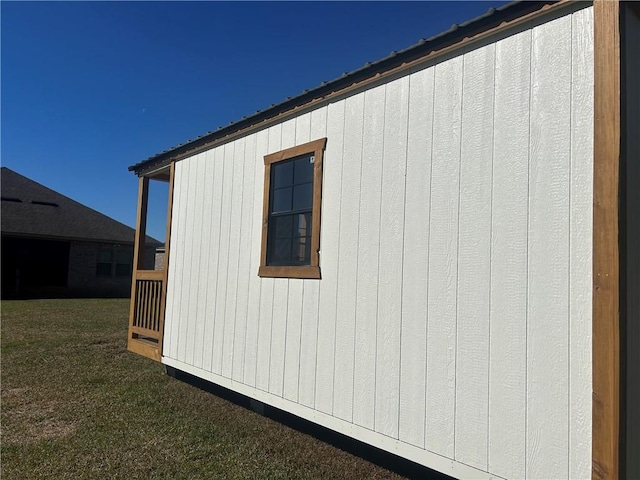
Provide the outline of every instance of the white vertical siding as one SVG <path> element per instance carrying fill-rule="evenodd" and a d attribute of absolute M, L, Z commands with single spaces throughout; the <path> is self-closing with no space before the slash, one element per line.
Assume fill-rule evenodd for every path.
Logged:
<path fill-rule="evenodd" d="M 272 315 L 271 339 L 269 373 L 269 392 L 282 397 L 283 390 L 285 346 L 288 304 L 289 284 L 289 279 L 274 279 Z"/>
<path fill-rule="evenodd" d="M 359 209 L 358 260 L 357 304 L 356 317 L 354 382 L 353 423 L 370 429 L 374 429 L 374 415 L 376 348 L 377 290 L 377 281 L 379 272 L 378 261 L 380 226 L 380 206 L 382 171 L 382 155 L 384 123 L 385 85 L 364 92 L 364 117 L 362 163 L 360 186 L 361 191 Z"/>
<path fill-rule="evenodd" d="M 203 183 L 201 179 L 203 166 L 202 155 L 198 155 L 192 162 L 192 168 L 195 174 L 191 178 L 190 182 L 193 193 L 190 197 L 190 203 L 191 223 L 193 230 L 193 235 L 191 236 L 189 260 L 190 262 L 190 273 L 187 283 L 188 314 L 194 321 L 186 322 L 186 337 L 183 343 L 185 350 L 186 359 L 190 364 L 194 364 L 195 350 L 195 340 L 196 332 L 202 325 L 202 318 L 197 318 L 198 294 L 199 259 L 201 254 L 200 248 L 201 238 L 201 225 L 195 219 L 202 215 L 202 207 L 200 203 L 197 199 L 203 190 Z"/>
<path fill-rule="evenodd" d="M 398 438 L 400 365 L 400 345 L 402 298 L 402 281 L 405 187 L 409 87 L 409 77 L 406 76 L 387 85 L 385 99 L 383 145 L 383 156 L 380 219 L 381 228 L 380 233 L 378 293 L 378 312 L 376 334 L 376 353 L 375 430 L 393 438 Z"/>
<path fill-rule="evenodd" d="M 222 374 L 222 363 L 224 343 L 225 323 L 226 323 L 225 312 L 227 296 L 227 277 L 229 266 L 231 214 L 233 199 L 232 195 L 234 166 L 233 161 L 233 154 L 235 145 L 231 143 L 218 150 L 219 154 L 216 159 L 222 164 L 222 196 L 220 206 L 221 215 L 218 242 L 218 248 L 219 254 L 217 266 L 216 305 L 215 310 L 213 344 L 211 362 L 212 370 L 218 374 Z"/>
<path fill-rule="evenodd" d="M 334 368 L 334 415 L 348 421 L 353 421 L 353 404 L 355 345 L 355 330 L 357 299 L 358 234 L 359 220 L 360 184 L 363 139 L 364 95 L 357 95 L 347 99 L 345 103 L 345 123 L 349 128 L 345 129 L 343 158 L 350 161 L 343 161 L 342 170 L 341 202 L 343 206 L 340 211 L 340 236 L 338 250 L 338 267 L 337 312 L 335 358 L 340 360 L 340 368 Z"/>
<path fill-rule="evenodd" d="M 481 469 L 487 468 L 489 361 L 489 339 L 491 275 L 490 271 L 491 249 L 491 201 L 493 166 L 494 99 L 495 43 L 465 54 L 463 93 L 462 98 L 462 120 L 459 223 L 457 281 L 457 318 L 455 424 L 455 459 Z"/>
<path fill-rule="evenodd" d="M 591 260 L 593 24 L 591 7 L 567 13 L 459 53 L 411 73 L 326 104 L 305 113 L 177 163 L 163 361 L 437 469 L 467 477 L 540 478 L 582 478 L 590 474 Z M 320 256 L 322 280 L 258 278 L 262 228 L 264 155 L 327 136 L 324 165 Z"/>
<path fill-rule="evenodd" d="M 194 334 L 194 365 L 203 367 L 204 339 L 204 332 L 206 324 L 208 284 L 208 266 L 210 262 L 210 251 L 208 239 L 210 238 L 211 230 L 212 188 L 207 188 L 213 178 L 212 174 L 214 167 L 213 162 L 209 161 L 209 152 L 203 152 L 198 160 L 200 169 L 198 178 L 197 197 L 202 198 L 195 215 L 201 218 L 201 225 L 199 249 L 198 276 L 196 314 L 196 326 Z"/>
<path fill-rule="evenodd" d="M 459 196 L 462 84 L 464 57 L 459 56 L 435 67 L 434 133 L 430 197 L 429 281 L 427 356 L 427 402 L 426 449 L 450 458 L 454 456 L 455 388 L 456 376 L 456 312 Z"/>
<path fill-rule="evenodd" d="M 235 331 L 238 320 L 236 316 L 236 305 L 238 293 L 238 267 L 240 255 L 242 204 L 244 196 L 243 187 L 244 165 L 243 160 L 245 139 L 242 138 L 235 142 L 233 151 L 224 160 L 232 164 L 232 187 L 231 194 L 232 198 L 229 239 L 229 258 L 226 277 L 225 320 L 223 338 L 222 361 L 222 375 L 228 378 L 232 375 L 233 353 Z"/>
<path fill-rule="evenodd" d="M 531 31 L 525 31 L 496 43 L 495 57 L 495 89 L 492 197 L 491 281 L 490 313 L 488 443 L 488 469 L 497 475 L 507 478 L 525 478 L 526 410 L 526 372 L 527 278 L 529 118 Z"/>
<path fill-rule="evenodd" d="M 290 279 L 289 284 L 287 304 L 287 323 L 285 345 L 283 391 L 283 396 L 287 399 L 298 402 L 298 388 L 301 332 L 302 310 L 303 288 L 304 281 L 300 279 Z"/>
<path fill-rule="evenodd" d="M 193 210 L 196 175 L 196 169 L 197 157 L 184 166 L 184 183 L 187 190 L 184 204 L 185 214 L 185 225 L 184 229 L 185 235 L 185 239 L 183 248 L 182 271 L 182 277 L 179 285 L 175 285 L 180 289 L 181 306 L 180 315 L 186 317 L 179 320 L 179 335 L 177 341 L 178 357 L 186 359 L 187 345 L 190 339 L 188 333 L 190 324 L 193 329 L 193 318 L 189 315 L 195 306 L 195 297 L 193 304 L 190 304 L 190 298 L 191 288 L 195 275 L 192 275 L 192 268 L 193 264 L 192 260 L 194 235 L 193 222 Z"/>
<path fill-rule="evenodd" d="M 211 253 L 207 279 L 208 291 L 206 300 L 207 322 L 205 327 L 203 361 L 210 371 L 214 361 L 213 352 L 214 340 L 219 337 L 219 323 L 220 315 L 218 311 L 218 284 L 220 261 L 220 236 L 222 220 L 222 201 L 224 172 L 225 168 L 224 161 L 224 149 L 217 149 L 207 158 L 214 163 L 214 174 L 213 183 L 209 185 L 213 190 L 213 199 L 211 215 L 212 219 L 212 231 L 209 248 Z"/>
<path fill-rule="evenodd" d="M 410 94 L 408 128 L 405 206 L 403 269 L 402 316 L 400 374 L 399 440 L 424 448 L 426 411 L 427 317 L 430 204 L 434 87 L 434 68 L 415 73 L 410 76 Z"/>
<path fill-rule="evenodd" d="M 251 262 L 249 268 L 249 299 L 247 321 L 247 329 L 245 343 L 244 378 L 243 383 L 252 387 L 256 386 L 258 338 L 260 323 L 260 307 L 262 303 L 262 283 L 257 275 L 257 271 L 260 260 L 260 249 L 262 234 L 262 213 L 264 173 L 263 159 L 261 153 L 267 151 L 268 143 L 268 130 L 263 130 L 252 136 L 255 140 L 255 148 L 252 153 L 251 161 L 254 165 L 255 171 L 254 183 L 252 192 L 253 196 L 253 212 L 251 232 Z"/>
<path fill-rule="evenodd" d="M 237 300 L 235 316 L 236 320 L 236 327 L 234 333 L 232 377 L 235 381 L 243 381 L 246 342 L 249 304 L 251 300 L 250 293 L 250 284 L 253 252 L 252 251 L 252 238 L 254 199 L 254 189 L 257 166 L 255 159 L 256 135 L 245 139 L 243 155 L 240 160 L 243 165 L 243 183 L 242 188 L 243 194 L 241 208 L 241 223 L 240 232 L 238 266 Z"/>
<path fill-rule="evenodd" d="M 527 456 L 526 474 L 532 478 L 559 478 L 568 476 L 568 351 L 568 321 L 570 157 L 571 17 L 563 17 L 534 28 L 532 35 L 530 131 L 528 272 L 527 381 Z"/>
<path fill-rule="evenodd" d="M 176 174 L 175 181 L 179 186 L 174 188 L 174 192 L 172 220 L 172 243 L 174 247 L 173 261 L 174 265 L 169 264 L 170 269 L 168 279 L 173 279 L 172 288 L 167 288 L 167 306 L 173 306 L 170 312 L 167 307 L 165 313 L 165 331 L 163 335 L 163 354 L 178 358 L 178 341 L 180 337 L 180 321 L 182 306 L 181 290 L 177 285 L 182 283 L 182 278 L 185 270 L 183 262 L 184 258 L 186 230 L 186 201 L 188 190 L 187 184 L 188 180 L 187 169 L 186 165 L 176 165 Z"/>
<path fill-rule="evenodd" d="M 181 346 L 184 350 L 186 359 L 189 364 L 194 364 L 195 342 L 195 331 L 202 319 L 198 319 L 196 315 L 197 310 L 199 262 L 200 253 L 201 231 L 201 225 L 195 220 L 201 213 L 201 209 L 198 200 L 197 202 L 198 194 L 202 192 L 202 183 L 199 178 L 202 170 L 202 163 L 201 159 L 202 155 L 198 155 L 193 159 L 191 167 L 194 175 L 190 175 L 190 191 L 189 200 L 187 221 L 194 234 L 190 236 L 188 260 L 190 264 L 189 274 L 185 280 L 186 292 L 182 291 L 188 306 L 188 317 L 194 321 L 184 322 L 184 326 L 185 336 Z"/>
<path fill-rule="evenodd" d="M 322 279 L 320 283 L 319 314 L 320 321 L 318 325 L 317 352 L 315 409 L 327 413 L 332 413 L 333 407 L 335 355 L 336 302 L 337 296 L 338 252 L 340 229 L 339 223 L 341 207 L 341 179 L 343 159 L 344 115 L 344 101 L 329 104 L 327 115 L 327 137 L 332 139 L 327 145 L 323 160 L 322 223 L 320 242 L 320 256 Z"/>
<path fill-rule="evenodd" d="M 592 316 L 591 312 L 592 298 L 592 252 L 593 186 L 593 165 L 591 161 L 593 148 L 593 44 L 592 40 L 593 22 L 593 9 L 585 9 L 573 15 L 572 24 L 571 134 L 570 237 L 570 261 L 569 382 L 569 478 L 589 478 L 591 474 L 591 464 L 589 460 L 591 449 L 591 396 Z"/>

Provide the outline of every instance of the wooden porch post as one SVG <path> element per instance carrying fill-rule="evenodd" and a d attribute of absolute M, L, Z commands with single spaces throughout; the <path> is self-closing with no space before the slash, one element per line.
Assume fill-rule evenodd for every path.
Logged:
<path fill-rule="evenodd" d="M 136 303 L 138 270 L 142 270 L 144 263 L 144 255 L 146 232 L 149 181 L 149 177 L 140 177 L 139 180 L 137 217 L 134 248 L 134 252 L 131 293 L 129 317 L 128 340 L 128 349 L 135 352 L 151 357 L 159 361 L 159 356 L 148 346 L 139 344 L 133 337 L 134 333 L 133 331 Z"/>
<path fill-rule="evenodd" d="M 619 201 L 620 136 L 621 129 L 620 111 L 620 25 L 619 4 L 617 0 L 595 0 L 594 5 L 594 176 L 593 221 L 593 359 L 592 454 L 592 479 L 617 479 L 619 475 L 620 389 L 620 302 Z"/>
<path fill-rule="evenodd" d="M 143 268 L 144 252 L 146 233 L 147 210 L 148 204 L 148 200 L 149 178 L 145 177 L 139 177 L 138 203 L 137 218 L 135 239 L 134 252 L 134 264 L 135 270 L 142 270 Z"/>

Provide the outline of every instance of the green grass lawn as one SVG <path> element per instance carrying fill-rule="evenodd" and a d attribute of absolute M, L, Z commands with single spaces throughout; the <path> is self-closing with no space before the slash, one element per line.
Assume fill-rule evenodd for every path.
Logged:
<path fill-rule="evenodd" d="M 271 479 L 330 478 L 400 478 L 394 474 L 341 450 L 166 375 L 163 366 L 126 350 L 128 300 L 118 299 L 3 301 L 1 323 L 1 475 L 2 479 L 69 478 L 260 478 Z"/>

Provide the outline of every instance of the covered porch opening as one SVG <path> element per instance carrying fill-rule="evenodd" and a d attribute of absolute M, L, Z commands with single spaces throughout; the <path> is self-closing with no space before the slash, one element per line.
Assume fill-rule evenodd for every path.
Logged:
<path fill-rule="evenodd" d="M 171 213 L 173 193 L 174 163 L 170 165 L 144 175 L 139 178 L 137 218 L 134 252 L 128 334 L 128 350 L 137 353 L 157 361 L 161 361 L 164 325 L 171 226 Z M 150 185 L 157 186 L 156 182 L 161 182 L 160 186 L 168 187 L 168 198 L 166 210 L 166 231 L 164 253 L 162 262 L 156 262 L 156 268 L 152 270 L 144 269 L 144 257 L 147 228 L 147 222 L 150 204 Z"/>

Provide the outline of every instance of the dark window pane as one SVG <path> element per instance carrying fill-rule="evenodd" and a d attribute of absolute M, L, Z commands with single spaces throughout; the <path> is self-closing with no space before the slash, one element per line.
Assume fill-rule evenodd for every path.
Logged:
<path fill-rule="evenodd" d="M 310 263 L 310 252 L 311 250 L 310 237 L 299 237 L 295 239 L 293 246 L 293 260 L 296 262 L 308 264 Z"/>
<path fill-rule="evenodd" d="M 272 213 L 283 212 L 291 210 L 292 190 L 290 186 L 289 188 L 285 188 L 274 190 L 273 194 Z"/>
<path fill-rule="evenodd" d="M 111 263 L 112 259 L 112 251 L 110 250 L 100 250 L 98 256 L 98 262 L 103 263 Z"/>
<path fill-rule="evenodd" d="M 313 181 L 314 165 L 310 160 L 312 156 L 306 156 L 295 161 L 295 169 L 294 182 L 295 184 L 308 183 Z"/>
<path fill-rule="evenodd" d="M 294 166 L 293 162 L 285 162 L 283 163 L 272 164 L 271 168 L 273 173 L 272 174 L 272 188 L 276 188 L 274 189 L 290 186 L 293 182 L 293 174 Z"/>
<path fill-rule="evenodd" d="M 97 275 L 106 276 L 110 276 L 111 274 L 111 263 L 97 263 L 97 269 L 96 271 Z"/>
<path fill-rule="evenodd" d="M 295 231 L 292 235 L 299 236 L 307 236 L 311 234 L 311 230 L 312 226 L 311 221 L 311 213 L 300 214 L 296 215 L 296 224 L 294 225 Z"/>
<path fill-rule="evenodd" d="M 274 238 L 291 238 L 293 235 L 293 225 L 294 215 L 287 215 L 285 216 L 273 217 L 272 220 L 271 228 L 273 228 L 272 235 L 273 233 Z"/>
<path fill-rule="evenodd" d="M 305 209 L 307 208 L 312 209 L 312 183 L 305 183 L 307 184 L 297 185 L 293 187 L 293 210 Z"/>
<path fill-rule="evenodd" d="M 285 262 L 290 261 L 291 253 L 291 238 L 287 239 L 274 239 L 273 242 L 274 247 L 271 262 Z"/>

